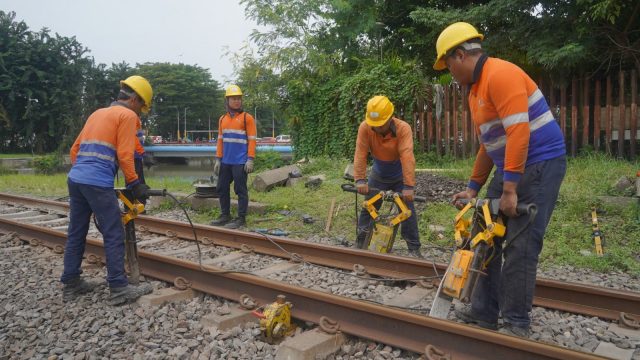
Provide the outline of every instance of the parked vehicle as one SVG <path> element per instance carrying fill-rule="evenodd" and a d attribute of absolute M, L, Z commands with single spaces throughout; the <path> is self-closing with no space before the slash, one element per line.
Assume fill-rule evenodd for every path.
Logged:
<path fill-rule="evenodd" d="M 275 140 L 279 143 L 290 143 L 291 141 L 291 136 L 289 135 L 278 135 Z"/>

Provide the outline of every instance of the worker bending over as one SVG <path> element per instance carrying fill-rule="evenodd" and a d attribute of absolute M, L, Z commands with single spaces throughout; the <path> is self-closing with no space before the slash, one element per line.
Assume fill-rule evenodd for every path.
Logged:
<path fill-rule="evenodd" d="M 121 87 L 117 100 L 108 107 L 99 109 L 90 115 L 70 150 L 72 167 L 68 175 L 68 185 L 70 200 L 70 219 L 64 256 L 64 269 L 61 278 L 63 284 L 63 299 L 68 302 L 76 296 L 91 291 L 95 284 L 81 278 L 81 264 L 84 252 L 91 214 L 95 214 L 98 227 L 103 236 L 104 249 L 107 271 L 107 280 L 110 290 L 109 302 L 113 305 L 117 305 L 132 301 L 152 291 L 151 284 L 129 285 L 124 266 L 124 246 L 125 234 L 118 202 L 114 188 L 114 181 L 118 168 L 122 169 L 125 179 L 127 188 L 131 189 L 135 198 L 142 200 L 147 198 L 148 186 L 140 182 L 136 174 L 134 164 L 134 152 L 138 141 L 136 134 L 140 112 L 149 112 L 153 91 L 147 80 L 140 76 L 132 76 L 120 82 Z"/>
<path fill-rule="evenodd" d="M 487 189 L 486 198 L 500 198 L 500 211 L 507 216 L 505 237 L 495 240 L 496 253 L 487 269 L 487 276 L 480 276 L 472 296 L 471 307 L 455 312 L 460 319 L 496 330 L 499 313 L 503 316 L 504 326 L 500 331 L 512 335 L 525 336 L 529 334 L 531 308 L 536 280 L 536 271 L 545 231 L 551 217 L 566 170 L 565 143 L 560 129 L 542 93 L 533 80 L 519 67 L 502 59 L 487 57 L 481 46 L 483 36 L 470 24 L 458 21 L 443 30 L 436 43 L 437 58 L 433 67 L 437 70 L 448 69 L 454 78 L 460 85 L 469 87 L 468 101 L 476 133 L 481 141 L 467 190 L 454 195 L 453 201 L 475 198 L 495 165 L 496 171 Z M 517 203 L 536 204 L 538 211 L 533 223 L 528 225 L 529 217 L 516 214 Z M 504 243 L 509 245 L 502 252 Z"/>
<path fill-rule="evenodd" d="M 391 190 L 402 194 L 403 199 L 411 211 L 411 216 L 401 224 L 401 235 L 406 242 L 410 254 L 417 257 L 421 257 L 417 220 L 414 204 L 415 168 L 415 160 L 413 152 L 413 137 L 410 125 L 400 119 L 393 117 L 394 106 L 386 96 L 375 96 L 368 101 L 364 122 L 359 125 L 354 158 L 354 176 L 358 192 L 366 196 L 367 200 L 374 195 L 369 195 L 369 186 L 382 190 Z M 357 248 L 363 248 L 372 219 L 367 209 L 362 209 L 358 221 L 358 231 L 356 243 Z M 373 164 L 369 180 L 366 179 L 367 158 L 369 153 L 373 156 Z M 382 205 L 382 199 L 374 204 L 377 210 Z"/>

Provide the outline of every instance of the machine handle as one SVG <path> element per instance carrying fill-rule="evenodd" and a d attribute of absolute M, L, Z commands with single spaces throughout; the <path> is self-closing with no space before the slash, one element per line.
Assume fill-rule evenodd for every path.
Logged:
<path fill-rule="evenodd" d="M 150 189 L 148 190 L 147 191 L 147 195 L 151 197 L 152 196 L 162 196 L 162 197 L 166 196 L 167 192 L 167 190 L 166 189 L 158 190 L 154 189 Z"/>
<path fill-rule="evenodd" d="M 342 184 L 341 187 L 343 191 L 357 193 L 357 189 L 355 185 L 353 184 Z M 367 195 L 374 195 L 380 192 L 382 190 L 373 187 L 369 187 L 369 194 Z M 426 197 L 422 196 L 415 195 L 414 197 L 414 201 L 417 202 L 426 202 Z M 401 197 L 401 193 L 397 193 L 400 195 Z"/>
<path fill-rule="evenodd" d="M 516 207 L 516 212 L 517 210 L 518 215 L 529 215 L 537 211 L 537 205 L 533 203 L 518 203 Z M 499 204 L 500 198 L 493 198 L 491 199 L 487 199 L 491 201 L 490 207 L 491 212 L 497 212 L 499 208 Z M 476 199 L 476 203 L 475 207 L 479 210 L 486 199 Z M 464 206 L 469 203 L 471 199 L 459 199 L 455 201 L 458 202 Z"/>

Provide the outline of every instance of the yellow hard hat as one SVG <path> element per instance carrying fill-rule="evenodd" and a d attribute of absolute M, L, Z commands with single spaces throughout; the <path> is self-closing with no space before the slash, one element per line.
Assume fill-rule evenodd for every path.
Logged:
<path fill-rule="evenodd" d="M 126 85 L 136 92 L 137 95 L 144 101 L 144 105 L 141 110 L 144 114 L 148 113 L 151 107 L 151 101 L 153 96 L 153 92 L 152 88 L 150 84 L 143 76 L 134 75 L 129 77 L 125 80 L 120 81 L 120 85 Z"/>
<path fill-rule="evenodd" d="M 236 96 L 242 96 L 243 94 L 239 86 L 235 85 L 230 85 L 227 89 L 226 88 L 225 97 Z"/>
<path fill-rule="evenodd" d="M 379 95 L 372 98 L 368 101 L 365 117 L 365 120 L 368 125 L 374 127 L 378 127 L 384 125 L 389 118 L 393 115 L 394 110 L 394 106 L 391 102 L 386 96 Z"/>
<path fill-rule="evenodd" d="M 470 24 L 465 22 L 458 22 L 450 25 L 442 31 L 437 40 L 436 45 L 437 58 L 433 66 L 434 70 L 442 70 L 446 69 L 445 59 L 444 58 L 447 53 L 452 49 L 468 40 L 476 38 L 483 40 L 484 36 L 478 32 L 476 28 Z"/>

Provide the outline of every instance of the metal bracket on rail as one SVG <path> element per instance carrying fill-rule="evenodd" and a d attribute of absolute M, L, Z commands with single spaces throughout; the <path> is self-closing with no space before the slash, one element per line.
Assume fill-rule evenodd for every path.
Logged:
<path fill-rule="evenodd" d="M 86 257 L 87 262 L 90 264 L 99 264 L 101 261 L 100 257 L 94 254 L 88 254 Z"/>
<path fill-rule="evenodd" d="M 328 334 L 335 334 L 339 332 L 339 330 L 340 326 L 338 322 L 332 319 L 325 316 L 320 317 L 319 325 L 320 329 L 324 332 Z"/>
<path fill-rule="evenodd" d="M 246 244 L 241 244 L 240 248 L 241 252 L 242 252 L 246 254 L 250 254 L 254 253 L 254 248 Z"/>
<path fill-rule="evenodd" d="M 425 348 L 425 352 L 424 357 L 420 357 L 423 358 L 427 360 L 450 360 L 452 359 L 451 355 L 439 349 L 432 345 L 427 345 Z"/>
<path fill-rule="evenodd" d="M 624 326 L 629 328 L 636 329 L 640 329 L 640 318 L 637 316 L 632 315 L 624 312 L 621 312 L 619 318 L 619 323 Z"/>
<path fill-rule="evenodd" d="M 250 295 L 246 294 L 242 294 L 239 299 L 239 303 L 241 307 L 247 310 L 251 310 L 255 309 L 258 305 L 258 304 Z"/>
<path fill-rule="evenodd" d="M 57 254 L 63 254 L 64 252 L 64 248 L 63 246 L 58 244 L 53 247 L 53 251 Z"/>
<path fill-rule="evenodd" d="M 182 277 L 176 277 L 173 283 L 175 288 L 179 290 L 186 290 L 192 287 L 192 283 L 190 282 L 186 279 Z"/>
<path fill-rule="evenodd" d="M 303 263 L 304 261 L 304 259 L 300 254 L 296 253 L 292 253 L 291 252 L 289 261 L 293 262 L 294 263 Z"/>
<path fill-rule="evenodd" d="M 356 275 L 359 276 L 365 276 L 369 275 L 368 271 L 367 271 L 366 267 L 360 264 L 354 264 L 353 266 L 353 270 Z"/>

